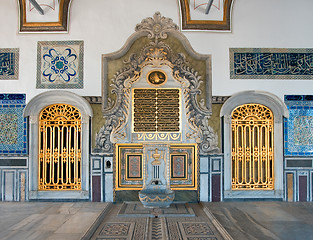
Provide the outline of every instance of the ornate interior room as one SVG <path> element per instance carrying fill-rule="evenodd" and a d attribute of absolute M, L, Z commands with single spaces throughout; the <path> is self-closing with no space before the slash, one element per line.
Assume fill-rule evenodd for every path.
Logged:
<path fill-rule="evenodd" d="M 93 0 L 88 1 L 66 0 L 16 0 L 2 2 L 0 12 L 2 34 L 0 45 L 0 201 L 24 203 L 106 203 L 100 217 L 109 210 L 108 206 L 122 206 L 117 214 L 138 217 L 135 210 L 156 218 L 150 223 L 152 230 L 158 226 L 163 229 L 161 238 L 154 235 L 143 239 L 194 239 L 196 227 L 190 223 L 177 223 L 179 236 L 165 235 L 163 230 L 174 226 L 170 220 L 157 220 L 172 214 L 176 217 L 197 216 L 197 206 L 201 206 L 209 220 L 216 219 L 209 209 L 211 202 L 238 203 L 248 202 L 313 202 L 313 94 L 310 83 L 313 79 L 312 16 L 313 1 L 204 0 L 115 1 Z M 213 224 L 216 229 L 215 239 L 232 239 L 225 229 Z M 141 222 L 136 220 L 136 224 L 128 226 L 135 240 Z M 103 228 L 84 235 L 86 240 L 94 233 L 105 236 L 105 225 L 98 223 Z M 184 204 L 174 213 L 164 210 L 176 204 Z M 109 236 L 115 236 L 108 227 Z"/>

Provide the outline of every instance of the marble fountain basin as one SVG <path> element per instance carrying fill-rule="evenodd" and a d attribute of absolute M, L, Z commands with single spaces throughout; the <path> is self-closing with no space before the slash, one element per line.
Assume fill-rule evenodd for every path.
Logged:
<path fill-rule="evenodd" d="M 139 198 L 144 207 L 151 208 L 168 208 L 170 205 L 174 200 L 175 196 L 175 192 L 171 190 L 167 189 L 144 189 L 139 192 Z"/>

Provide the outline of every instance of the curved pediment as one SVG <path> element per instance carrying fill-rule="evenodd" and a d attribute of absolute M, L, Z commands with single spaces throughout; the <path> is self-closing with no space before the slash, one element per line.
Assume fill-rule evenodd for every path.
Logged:
<path fill-rule="evenodd" d="M 179 133 L 181 136 L 180 141 L 195 142 L 206 147 L 206 151 L 216 150 L 217 148 L 214 139 L 214 144 L 207 142 L 204 144 L 205 139 L 212 139 L 212 137 L 207 137 L 208 133 L 211 136 L 213 132 L 208 123 L 207 119 L 211 116 L 211 56 L 197 53 L 194 51 L 186 37 L 179 31 L 179 27 L 169 18 L 165 18 L 158 12 L 151 18 L 147 18 L 135 27 L 136 32 L 129 38 L 125 44 L 119 51 L 102 56 L 103 75 L 102 84 L 102 108 L 103 114 L 106 119 L 106 123 L 97 135 L 97 149 L 107 149 L 112 146 L 109 142 L 113 143 L 122 142 L 131 142 L 134 138 L 132 134 L 132 88 L 176 88 L 180 89 L 181 95 L 181 127 Z M 165 79 L 155 81 L 148 77 L 151 72 L 153 77 L 158 76 Z M 161 80 L 162 84 L 158 84 Z"/>

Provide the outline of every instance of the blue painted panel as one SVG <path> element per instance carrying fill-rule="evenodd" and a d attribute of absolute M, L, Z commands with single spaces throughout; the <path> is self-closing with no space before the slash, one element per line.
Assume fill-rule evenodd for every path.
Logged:
<path fill-rule="evenodd" d="M 0 154 L 6 154 L 4 155 L 13 154 L 27 154 L 27 119 L 23 117 L 23 113 L 25 105 L 26 94 L 0 94 Z"/>
<path fill-rule="evenodd" d="M 257 79 L 307 79 L 313 79 L 313 49 L 282 49 L 254 48 L 235 48 L 230 50 L 230 75 L 232 79 L 248 78 Z"/>
<path fill-rule="evenodd" d="M 313 137 L 312 139 L 313 131 L 313 100 L 310 95 L 285 95 L 285 102 L 289 111 L 289 118 L 284 120 L 284 127 L 285 155 L 294 156 L 313 156 Z"/>

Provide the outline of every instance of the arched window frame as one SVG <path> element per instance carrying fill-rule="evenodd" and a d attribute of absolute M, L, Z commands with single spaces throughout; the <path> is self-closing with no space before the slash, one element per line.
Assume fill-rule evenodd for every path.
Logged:
<path fill-rule="evenodd" d="M 223 118 L 223 135 L 224 169 L 224 199 L 247 199 L 260 198 L 279 199 L 283 199 L 283 118 L 289 118 L 289 113 L 287 107 L 278 97 L 270 93 L 261 91 L 243 91 L 232 96 L 224 103 L 219 116 Z M 232 190 L 231 155 L 231 118 L 233 110 L 239 106 L 246 104 L 260 104 L 266 106 L 271 110 L 274 116 L 274 173 L 275 179 L 274 186 L 274 190 L 259 190 L 254 191 L 240 190 Z"/>
<path fill-rule="evenodd" d="M 43 93 L 36 96 L 28 103 L 24 111 L 24 117 L 29 117 L 29 192 L 28 197 L 30 200 L 43 199 L 70 199 L 83 200 L 89 199 L 90 194 L 89 177 L 89 155 L 90 119 L 93 115 L 92 109 L 87 101 L 83 98 L 71 92 L 58 90 L 55 90 Z M 81 190 L 51 191 L 38 191 L 38 160 L 39 122 L 39 116 L 41 111 L 46 107 L 53 104 L 68 104 L 78 108 L 81 114 L 82 152 L 81 151 L 82 160 L 81 165 L 82 169 L 81 176 L 82 180 L 81 185 Z"/>

